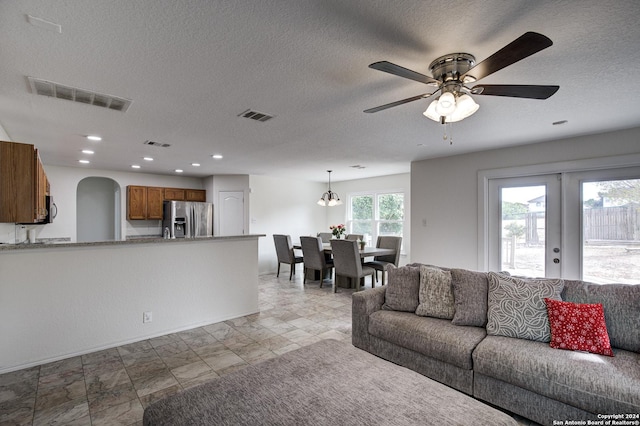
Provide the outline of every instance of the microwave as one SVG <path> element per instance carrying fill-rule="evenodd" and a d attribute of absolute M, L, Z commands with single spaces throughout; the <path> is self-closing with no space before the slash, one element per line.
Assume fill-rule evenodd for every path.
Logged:
<path fill-rule="evenodd" d="M 47 211 L 46 216 L 43 222 L 41 223 L 52 223 L 54 219 L 57 215 L 57 207 L 56 205 L 53 201 L 53 197 L 47 195 L 45 201 L 46 213 Z"/>

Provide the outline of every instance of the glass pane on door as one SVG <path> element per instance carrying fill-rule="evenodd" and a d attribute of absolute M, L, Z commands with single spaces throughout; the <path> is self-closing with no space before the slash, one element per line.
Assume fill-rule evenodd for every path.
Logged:
<path fill-rule="evenodd" d="M 640 179 L 629 179 L 625 180 L 612 180 L 593 182 L 583 182 L 581 187 L 582 197 L 582 276 L 584 280 L 597 283 L 637 283 L 640 276 Z"/>
<path fill-rule="evenodd" d="M 501 270 L 507 271 L 513 275 L 536 277 L 545 277 L 545 271 L 546 207 L 546 185 L 537 185 L 536 186 L 500 187 L 500 198 L 501 218 L 500 222 L 501 238 L 500 252 Z"/>

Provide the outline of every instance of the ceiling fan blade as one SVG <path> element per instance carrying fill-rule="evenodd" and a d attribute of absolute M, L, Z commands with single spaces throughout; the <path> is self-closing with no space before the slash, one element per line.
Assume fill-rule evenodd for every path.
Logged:
<path fill-rule="evenodd" d="M 558 91 L 559 86 L 551 85 L 476 85 L 471 89 L 471 93 L 475 95 L 483 95 L 500 96 L 521 98 L 540 99 L 547 99 Z"/>
<path fill-rule="evenodd" d="M 362 112 L 369 113 L 373 113 L 397 106 L 424 98 L 431 96 L 434 92 L 432 93 L 428 93 L 419 95 L 394 102 L 376 107 L 365 110 Z"/>
<path fill-rule="evenodd" d="M 468 70 L 461 78 L 463 81 L 465 76 L 471 76 L 478 80 L 498 71 L 550 46 L 554 43 L 549 38 L 541 34 L 533 32 L 527 32 L 489 57 Z"/>
<path fill-rule="evenodd" d="M 369 65 L 370 68 L 389 73 L 398 76 L 409 79 L 426 84 L 437 85 L 440 83 L 438 81 L 430 77 L 400 66 L 386 61 L 379 61 L 381 62 L 376 62 Z"/>

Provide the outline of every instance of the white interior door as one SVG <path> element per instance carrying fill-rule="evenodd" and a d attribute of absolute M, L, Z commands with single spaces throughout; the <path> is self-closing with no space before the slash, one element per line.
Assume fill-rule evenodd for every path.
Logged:
<path fill-rule="evenodd" d="M 219 209 L 220 215 L 219 224 L 220 236 L 240 235 L 244 235 L 244 225 L 245 221 L 244 210 L 244 191 L 219 191 Z"/>
<path fill-rule="evenodd" d="M 561 183 L 560 174 L 494 179 L 489 179 L 489 201 L 488 212 L 489 238 L 488 257 L 490 271 L 509 271 L 512 275 L 560 277 L 562 265 L 561 238 Z"/>

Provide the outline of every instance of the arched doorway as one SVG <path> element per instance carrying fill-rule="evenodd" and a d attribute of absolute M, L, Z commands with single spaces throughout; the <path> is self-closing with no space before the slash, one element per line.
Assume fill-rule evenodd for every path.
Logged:
<path fill-rule="evenodd" d="M 98 177 L 86 177 L 78 183 L 76 197 L 77 242 L 107 241 L 120 239 L 120 185 L 110 178 Z"/>

